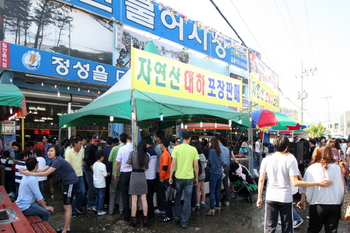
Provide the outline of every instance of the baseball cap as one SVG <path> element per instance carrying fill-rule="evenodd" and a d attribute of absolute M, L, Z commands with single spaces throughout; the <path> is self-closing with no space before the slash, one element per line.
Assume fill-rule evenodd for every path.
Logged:
<path fill-rule="evenodd" d="M 350 139 L 348 139 L 347 138 L 346 143 L 350 143 Z"/>
<path fill-rule="evenodd" d="M 100 140 L 100 136 L 98 134 L 94 134 L 92 137 L 93 140 L 99 142 Z"/>

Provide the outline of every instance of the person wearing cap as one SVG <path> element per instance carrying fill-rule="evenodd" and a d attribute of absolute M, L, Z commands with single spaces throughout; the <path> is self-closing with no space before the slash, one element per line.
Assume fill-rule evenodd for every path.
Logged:
<path fill-rule="evenodd" d="M 237 154 L 242 155 L 248 155 L 248 150 L 247 143 L 246 142 L 242 142 L 241 147 L 239 150 L 239 153 Z"/>
<path fill-rule="evenodd" d="M 191 139 L 191 132 L 187 131 L 182 132 L 183 143 L 180 145 L 175 147 L 172 154 L 172 162 L 170 171 L 169 184 L 173 184 L 173 181 L 172 177 L 176 169 L 175 177 L 176 191 L 175 203 L 174 208 L 174 217 L 175 221 L 180 223 L 183 228 L 187 228 L 189 221 L 191 210 L 191 200 L 193 185 L 197 185 L 198 181 L 198 163 L 199 157 L 196 148 L 190 145 Z M 181 223 L 180 220 L 180 206 L 181 202 L 182 192 L 183 192 L 184 205 L 182 210 L 181 219 Z"/>
<path fill-rule="evenodd" d="M 96 190 L 93 183 L 93 174 L 92 167 L 96 160 L 95 154 L 99 147 L 100 137 L 98 134 L 94 134 L 92 137 L 91 143 L 86 147 L 85 152 L 84 160 L 85 164 L 84 169 L 85 178 L 88 185 L 87 207 L 88 210 L 93 210 L 94 203 L 95 199 L 95 194 Z"/>

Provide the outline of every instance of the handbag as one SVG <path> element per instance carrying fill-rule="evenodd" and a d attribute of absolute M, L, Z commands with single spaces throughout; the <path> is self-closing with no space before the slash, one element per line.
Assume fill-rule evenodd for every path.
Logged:
<path fill-rule="evenodd" d="M 175 198 L 176 190 L 170 185 L 169 185 L 166 190 L 165 195 L 165 200 L 167 203 L 172 202 Z"/>
<path fill-rule="evenodd" d="M 346 191 L 344 195 L 344 200 L 341 206 L 341 209 L 340 220 L 347 222 L 350 222 L 350 193 L 349 193 Z"/>

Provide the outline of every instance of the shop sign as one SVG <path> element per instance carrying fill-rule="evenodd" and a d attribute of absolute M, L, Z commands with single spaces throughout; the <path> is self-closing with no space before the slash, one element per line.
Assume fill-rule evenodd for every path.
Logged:
<path fill-rule="evenodd" d="M 247 50 L 237 42 L 230 38 L 208 27 L 197 22 L 193 21 L 178 13 L 173 9 L 164 6 L 156 1 L 136 0 L 60 0 L 63 2 L 74 5 L 100 15 L 117 20 L 125 24 L 166 39 L 202 53 L 206 55 L 223 61 L 238 67 L 247 71 Z"/>
<path fill-rule="evenodd" d="M 140 91 L 149 92 L 165 95 L 178 97 L 228 106 L 233 107 L 242 107 L 242 81 L 218 74 L 166 58 L 150 53 L 132 48 L 132 88 Z"/>
<path fill-rule="evenodd" d="M 81 59 L 35 49 L 21 46 L 4 42 L 2 42 L 2 47 L 5 44 L 9 45 L 11 56 L 9 67 L 10 70 L 18 71 L 40 75 L 50 76 L 59 78 L 105 85 L 114 85 L 123 75 L 128 70 L 114 66 Z"/>
<path fill-rule="evenodd" d="M 251 54 L 250 52 L 250 74 L 257 78 L 261 83 L 270 88 L 273 92 L 278 93 L 279 91 L 279 78 L 277 74 L 275 73 L 264 63 L 262 61 L 256 53 L 252 52 Z"/>
<path fill-rule="evenodd" d="M 57 0 L 60 2 L 67 3 L 70 5 L 74 5 L 78 7 L 89 11 L 109 18 L 113 17 L 116 19 L 120 18 L 120 13 L 119 9 L 120 9 L 121 0 Z"/>
<path fill-rule="evenodd" d="M 250 75 L 250 85 L 251 95 L 252 101 L 260 105 L 260 110 L 267 109 L 267 110 L 271 110 L 277 112 L 279 112 L 280 108 L 279 107 L 279 94 L 276 93 L 270 88 L 266 85 L 261 82 L 252 75 Z"/>
<path fill-rule="evenodd" d="M 0 46 L 1 56 L 0 68 L 4 69 L 8 69 L 9 67 L 10 54 L 9 52 L 10 48 L 9 50 L 9 45 L 8 43 L 0 42 Z"/>

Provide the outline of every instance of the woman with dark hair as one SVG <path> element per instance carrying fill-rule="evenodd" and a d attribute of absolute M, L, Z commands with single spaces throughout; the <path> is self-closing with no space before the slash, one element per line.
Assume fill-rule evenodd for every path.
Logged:
<path fill-rule="evenodd" d="M 146 196 L 148 192 L 147 183 L 145 172 L 148 170 L 149 156 L 147 153 L 147 149 L 146 140 L 141 140 L 143 141 L 139 142 L 137 151 L 132 151 L 129 156 L 128 161 L 127 159 L 126 166 L 128 167 L 132 166 L 132 172 L 130 178 L 129 191 L 127 192 L 131 195 L 132 201 L 131 214 L 131 218 L 130 225 L 135 227 L 137 222 L 136 217 L 138 196 L 141 196 L 141 199 L 143 211 L 143 225 L 147 227 L 148 217 L 147 215 L 148 211 L 147 197 Z"/>
<path fill-rule="evenodd" d="M 313 159 L 304 176 L 304 181 L 313 182 L 320 180 L 330 180 L 334 183 L 329 187 L 325 187 L 315 186 L 299 189 L 302 194 L 301 200 L 298 202 L 297 206 L 304 209 L 306 205 L 305 195 L 310 206 L 309 209 L 309 214 L 310 218 L 309 223 L 308 232 L 320 232 L 324 225 L 325 232 L 337 232 L 340 215 L 340 210 L 344 195 L 344 184 L 340 166 L 335 163 L 336 162 L 333 157 L 332 148 L 328 145 L 323 144 L 316 147 L 313 154 Z"/>
<path fill-rule="evenodd" d="M 326 143 L 331 147 L 332 151 L 334 160 L 335 158 L 335 163 L 338 164 L 339 164 L 339 160 L 342 159 L 342 155 L 343 155 L 340 145 L 339 140 L 334 138 L 331 139 Z"/>
<path fill-rule="evenodd" d="M 219 145 L 219 143 L 217 139 L 211 139 L 209 149 L 208 161 L 208 165 L 210 176 L 209 180 L 210 194 L 210 209 L 208 213 L 206 214 L 209 216 L 213 216 L 216 212 L 220 213 L 220 194 L 219 192 L 221 183 L 222 173 L 222 164 L 220 156 L 221 152 Z M 215 210 L 214 207 L 214 200 L 215 202 Z"/>
<path fill-rule="evenodd" d="M 49 164 L 42 169 L 39 169 L 35 172 L 31 172 L 27 170 L 21 170 L 22 173 L 27 176 L 47 176 L 54 172 L 62 180 L 63 188 L 63 196 L 64 218 L 64 226 L 57 230 L 57 232 L 61 232 L 65 233 L 67 232 L 71 232 L 70 225 L 71 218 L 72 212 L 72 208 L 71 203 L 72 205 L 73 198 L 76 192 L 78 178 L 74 170 L 70 164 L 64 159 L 60 155 L 60 150 L 57 145 L 52 145 L 48 147 L 48 157 L 52 160 Z"/>

